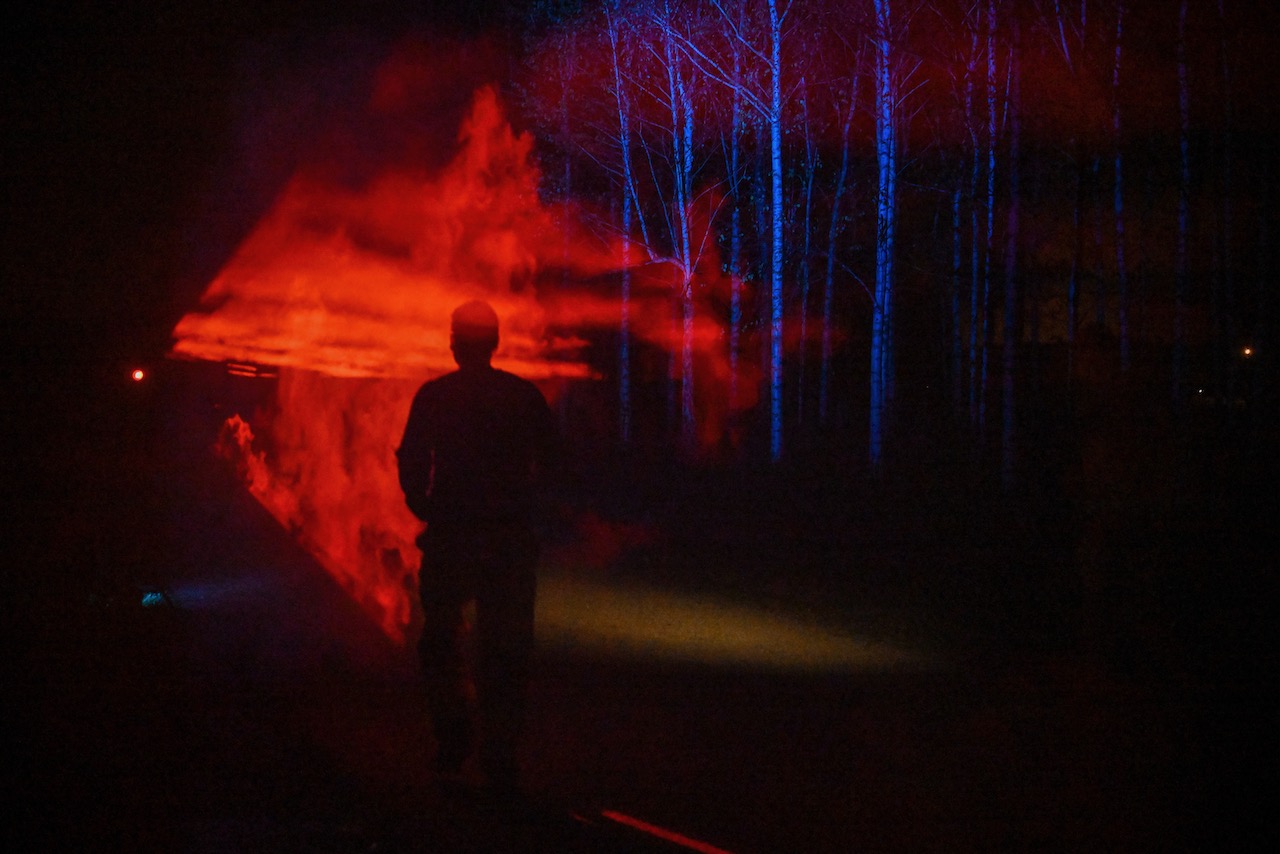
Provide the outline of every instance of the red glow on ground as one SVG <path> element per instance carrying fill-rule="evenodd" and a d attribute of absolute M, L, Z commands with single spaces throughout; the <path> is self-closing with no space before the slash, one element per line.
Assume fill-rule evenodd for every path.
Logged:
<path fill-rule="evenodd" d="M 614 811 L 607 810 L 600 813 L 603 817 L 622 825 L 627 826 L 663 840 L 693 851 L 702 852 L 702 854 L 731 854 L 726 850 L 627 815 Z"/>
<path fill-rule="evenodd" d="M 227 421 L 219 448 L 236 463 L 251 493 L 295 536 L 393 638 L 402 640 L 410 623 L 418 552 L 412 541 L 421 528 L 403 505 L 393 461 L 412 394 L 422 380 L 455 367 L 447 342 L 451 309 L 470 298 L 485 298 L 499 314 L 503 336 L 494 364 L 543 383 L 551 397 L 566 380 L 591 378 L 593 370 L 581 357 L 584 336 L 594 329 L 617 329 L 621 312 L 614 287 L 598 284 L 618 269 L 619 243 L 572 221 L 573 206 L 543 204 L 531 137 L 513 132 L 494 88 L 481 87 L 457 133 L 450 157 L 423 158 L 412 140 L 392 146 L 375 140 L 351 155 L 359 161 L 359 181 L 334 169 L 329 151 L 292 176 L 272 206 L 206 289 L 197 308 L 176 324 L 173 356 L 226 363 L 234 377 L 276 379 L 276 398 L 269 411 L 240 413 Z M 697 365 L 703 441 L 712 441 L 724 420 L 727 376 L 724 332 L 705 310 L 684 337 L 674 322 L 673 275 L 666 264 L 637 268 L 630 311 L 633 336 L 663 349 L 677 349 L 690 338 Z M 420 126 L 433 120 L 430 105 L 414 94 L 437 70 L 423 52 L 402 51 L 376 76 L 367 109 L 371 130 Z M 539 283 L 540 270 L 560 284 L 564 269 L 580 285 L 571 292 Z M 365 128 L 343 128 L 342 140 L 365 139 Z M 701 271 L 718 278 L 718 261 L 709 256 Z"/>

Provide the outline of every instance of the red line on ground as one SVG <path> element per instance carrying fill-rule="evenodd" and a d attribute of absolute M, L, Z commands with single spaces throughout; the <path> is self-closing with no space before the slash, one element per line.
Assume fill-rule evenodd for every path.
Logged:
<path fill-rule="evenodd" d="M 730 854 L 732 853 L 707 843 L 618 812 L 610 810 L 601 811 L 600 816 L 615 822 L 632 828 L 703 854 Z"/>

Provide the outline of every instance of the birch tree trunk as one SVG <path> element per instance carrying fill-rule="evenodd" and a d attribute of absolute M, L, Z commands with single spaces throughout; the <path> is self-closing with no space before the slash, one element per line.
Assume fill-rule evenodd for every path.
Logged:
<path fill-rule="evenodd" d="M 1219 349 L 1226 364 L 1225 382 L 1221 385 L 1229 400 L 1244 392 L 1238 388 L 1238 358 L 1235 349 L 1238 343 L 1237 304 L 1234 249 L 1234 228 L 1233 127 L 1234 123 L 1232 59 L 1224 0 L 1218 0 L 1217 9 L 1220 27 L 1220 73 L 1222 84 L 1222 135 L 1220 143 L 1221 181 L 1218 245 L 1219 274 L 1216 278 L 1221 292 L 1219 303 L 1221 316 Z M 1234 412 L 1234 406 L 1227 411 Z"/>
<path fill-rule="evenodd" d="M 975 107 L 975 95 L 979 41 L 978 26 L 972 30 L 969 65 L 966 74 L 964 105 L 971 146 L 971 162 L 969 195 L 970 205 L 970 286 L 968 344 L 968 399 L 970 427 L 976 437 L 980 429 L 980 398 L 983 393 L 982 384 L 983 377 L 979 374 L 980 356 L 980 316 L 986 311 L 982 299 L 982 247 L 979 197 L 982 173 L 982 161 L 978 119 Z"/>
<path fill-rule="evenodd" d="M 875 130 L 878 167 L 876 262 L 875 294 L 872 317 L 868 454 L 871 471 L 882 473 L 884 462 L 884 441 L 891 390 L 892 297 L 896 202 L 897 145 L 895 119 L 897 92 L 891 66 L 892 57 L 890 0 L 875 0 L 876 25 L 875 37 Z"/>
<path fill-rule="evenodd" d="M 740 86 L 734 86 L 732 93 L 732 108 L 728 156 L 729 190 L 731 197 L 729 256 L 728 270 L 730 278 L 729 381 L 729 397 L 731 412 L 737 412 L 739 405 L 740 359 L 742 324 L 742 297 L 743 279 L 742 256 L 741 192 L 742 180 L 740 158 L 742 123 L 742 98 Z M 741 80 L 742 70 L 741 46 L 734 39 L 731 45 L 734 80 Z"/>
<path fill-rule="evenodd" d="M 1020 26 L 1016 17 L 1011 16 L 1010 81 L 1009 105 L 1010 125 L 1010 141 L 1008 158 L 1009 192 L 1005 261 L 1003 342 L 1003 407 L 1001 453 L 1001 467 L 1002 483 L 1007 492 L 1015 483 L 1017 451 L 1015 441 L 1016 419 L 1016 367 L 1019 338 L 1017 305 L 1018 297 L 1018 274 L 1020 193 L 1020 71 L 1018 58 Z"/>
<path fill-rule="evenodd" d="M 624 87 L 619 54 L 619 25 L 613 5 L 606 8 L 606 23 L 611 50 L 614 92 L 618 116 L 618 142 L 622 175 L 622 192 L 620 218 L 620 228 L 622 240 L 619 321 L 618 428 L 621 444 L 628 445 L 632 440 L 631 337 L 630 320 L 632 210 L 639 207 L 630 155 L 631 143 L 630 108 Z"/>
<path fill-rule="evenodd" d="M 988 0 L 986 11 L 986 91 L 987 107 L 985 221 L 985 230 L 983 244 L 983 262 L 981 359 L 978 401 L 978 430 L 980 439 L 986 436 L 987 390 L 989 375 L 989 357 L 991 346 L 990 314 L 991 298 L 991 276 L 994 238 L 996 155 L 998 128 L 996 62 L 994 39 L 996 23 L 996 0 Z"/>
<path fill-rule="evenodd" d="M 767 120 L 770 134 L 771 204 L 770 344 L 769 373 L 770 401 L 770 458 L 776 462 L 781 458 L 783 451 L 783 385 L 782 359 L 783 329 L 783 254 L 782 121 L 782 22 L 779 14 L 777 0 L 768 0 L 770 43 L 770 104 Z"/>
<path fill-rule="evenodd" d="M 805 385 L 807 365 L 808 341 L 808 326 L 812 232 L 812 207 L 815 177 L 818 167 L 818 153 L 810 122 L 808 94 L 805 90 L 805 82 L 802 77 L 801 84 L 802 126 L 805 144 L 803 209 L 802 218 L 802 244 L 799 262 L 800 292 L 799 322 L 800 326 L 800 345 L 797 378 L 797 423 L 803 425 L 806 405 Z"/>
<path fill-rule="evenodd" d="M 1186 48 L 1186 31 L 1188 0 L 1180 0 L 1178 11 L 1177 38 L 1177 63 L 1179 130 L 1179 171 L 1175 260 L 1175 304 L 1173 338 L 1172 393 L 1176 411 L 1183 416 L 1187 401 L 1188 381 L 1188 356 L 1187 323 L 1189 292 L 1188 257 L 1188 241 L 1190 194 L 1190 100 Z"/>
<path fill-rule="evenodd" d="M 827 243 L 822 316 L 822 361 L 820 371 L 819 404 L 819 421 L 824 424 L 828 422 L 830 410 L 830 365 L 833 354 L 832 330 L 834 294 L 834 276 L 837 253 L 837 240 L 840 232 L 841 200 L 844 195 L 849 163 L 850 135 L 858 91 L 858 79 L 855 62 L 855 74 L 852 81 L 848 104 L 841 123 L 841 161 L 833 194 Z"/>
<path fill-rule="evenodd" d="M 962 329 L 961 283 L 963 260 L 962 200 L 964 177 L 958 174 L 951 201 L 952 261 L 948 298 L 949 307 L 949 357 L 951 394 L 953 411 L 958 415 L 961 410 L 963 398 L 962 355 L 963 344 Z"/>
<path fill-rule="evenodd" d="M 1122 113 L 1120 93 L 1123 29 L 1126 7 L 1122 0 L 1117 7 L 1117 16 L 1112 86 L 1112 128 L 1114 139 L 1114 185 L 1115 251 L 1118 319 L 1121 371 L 1128 371 L 1130 367 L 1129 295 L 1126 250 L 1122 132 Z"/>

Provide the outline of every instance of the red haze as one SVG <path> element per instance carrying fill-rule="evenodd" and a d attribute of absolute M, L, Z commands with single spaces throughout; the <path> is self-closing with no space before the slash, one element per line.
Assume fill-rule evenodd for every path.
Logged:
<path fill-rule="evenodd" d="M 594 372 L 580 356 L 590 328 L 617 328 L 620 310 L 615 293 L 558 293 L 554 299 L 538 297 L 539 271 L 566 269 L 576 281 L 603 281 L 618 270 L 616 239 L 602 239 L 563 217 L 571 206 L 542 204 L 531 136 L 513 132 L 494 88 L 482 87 L 458 130 L 453 158 L 431 173 L 403 152 L 369 168 L 386 142 L 374 140 L 360 153 L 360 182 L 333 176 L 334 168 L 302 168 L 206 289 L 198 309 L 184 316 L 174 330 L 173 356 L 278 369 L 276 398 L 269 412 L 241 413 L 226 423 L 219 450 L 236 461 L 251 493 L 292 533 L 393 638 L 402 640 L 410 623 L 418 525 L 403 505 L 393 461 L 412 393 L 423 379 L 454 368 L 448 345 L 448 318 L 455 305 L 478 296 L 491 302 L 500 317 L 503 338 L 494 363 L 543 384 L 552 397 L 564 381 L 591 378 Z M 422 123 L 423 102 L 412 94 L 430 71 L 411 52 L 399 54 L 378 73 L 367 108 L 369 127 L 385 127 L 397 110 L 416 111 L 400 127 Z M 631 312 L 634 336 L 664 349 L 674 347 L 670 277 L 640 276 Z M 706 311 L 696 324 L 695 351 L 703 372 L 699 399 L 720 402 L 727 379 L 724 332 Z M 348 146 L 362 134 L 346 129 L 340 135 Z M 705 403 L 709 413 L 725 405 Z"/>

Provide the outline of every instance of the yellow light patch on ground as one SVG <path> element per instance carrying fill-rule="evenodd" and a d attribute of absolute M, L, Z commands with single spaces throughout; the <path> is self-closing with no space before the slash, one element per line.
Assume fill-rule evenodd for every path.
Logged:
<path fill-rule="evenodd" d="M 854 637 L 844 630 L 775 609 L 723 601 L 708 595 L 697 596 L 632 584 L 607 584 L 598 580 L 553 576 L 540 581 L 537 620 L 540 641 L 552 645 L 571 646 L 619 655 L 774 669 L 820 671 L 861 671 L 926 666 L 926 657 L 889 643 Z"/>

